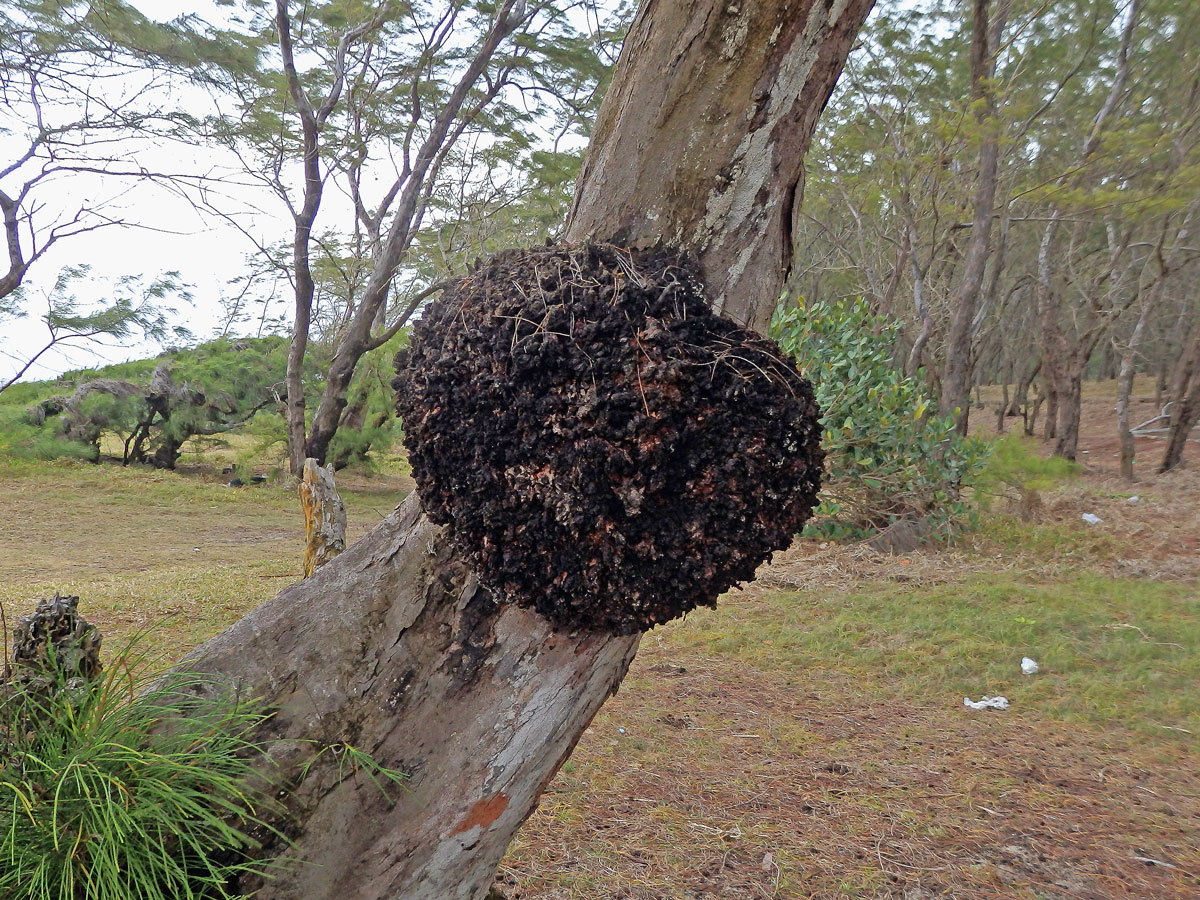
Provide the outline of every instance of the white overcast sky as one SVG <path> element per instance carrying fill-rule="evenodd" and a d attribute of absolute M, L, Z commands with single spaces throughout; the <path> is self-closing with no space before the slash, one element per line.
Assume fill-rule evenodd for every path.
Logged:
<path fill-rule="evenodd" d="M 218 297 L 229 290 L 227 282 L 242 272 L 252 244 L 232 227 L 211 216 L 202 216 L 191 204 L 161 187 L 145 183 L 132 186 L 119 180 L 74 176 L 39 192 L 39 202 L 64 210 L 76 209 L 81 198 L 105 198 L 105 212 L 139 223 L 141 227 L 110 227 L 60 242 L 32 267 L 25 283 L 27 318 L 0 322 L 0 384 L 46 341 L 47 332 L 39 316 L 45 309 L 44 295 L 64 265 L 89 264 L 93 278 L 77 292 L 81 300 L 99 301 L 113 280 L 131 274 L 143 276 L 147 282 L 168 271 L 179 271 L 181 281 L 192 286 L 193 301 L 180 303 L 174 321 L 187 327 L 199 338 L 208 338 L 221 320 Z M 49 352 L 30 370 L 25 379 L 47 378 L 73 368 L 142 357 L 157 351 L 157 345 L 110 346 L 66 347 Z M 148 168 L 203 171 L 221 162 L 213 150 L 175 147 L 139 148 L 137 160 Z M 133 4 L 153 19 L 168 20 L 187 12 L 197 12 L 213 20 L 222 15 L 215 2 L 183 3 L 172 0 L 133 0 Z M 273 211 L 273 215 L 259 218 L 259 230 L 286 237 L 289 223 L 278 203 L 260 195 L 258 205 Z M 0 134 L 0 161 L 10 159 L 24 147 L 23 141 Z M 175 91 L 173 103 L 211 104 L 202 91 Z"/>
<path fill-rule="evenodd" d="M 46 342 L 46 329 L 39 317 L 45 306 L 43 295 L 64 265 L 85 263 L 91 266 L 91 297 L 82 289 L 79 298 L 100 300 L 108 283 L 126 274 L 142 275 L 148 282 L 166 271 L 179 271 L 181 281 L 191 285 L 192 302 L 182 306 L 176 321 L 190 329 L 199 340 L 209 338 L 221 321 L 220 296 L 235 292 L 228 282 L 245 271 L 247 255 L 254 249 L 250 241 L 234 227 L 213 216 L 201 215 L 189 202 L 149 183 L 135 186 L 79 176 L 59 183 L 41 194 L 42 201 L 72 213 L 81 198 L 118 197 L 107 204 L 106 213 L 140 223 L 141 227 L 112 227 L 61 242 L 32 268 L 27 279 L 27 318 L 0 322 L 0 384 Z M 111 343 L 105 346 L 69 347 L 50 352 L 26 375 L 26 379 L 49 378 L 69 369 L 144 357 L 157 351 L 157 345 Z M 290 238 L 291 220 L 280 202 L 264 190 L 228 186 L 226 193 L 264 212 L 241 220 L 261 240 L 272 243 Z M 232 162 L 211 149 L 174 147 L 139 150 L 138 160 L 149 168 L 204 171 L 224 164 L 234 171 Z M 210 0 L 182 4 L 173 0 L 128 0 L 148 16 L 164 22 L 185 13 L 196 13 L 209 21 L 221 22 L 230 9 Z M 212 106 L 212 98 L 196 89 L 174 90 L 172 103 L 196 106 L 195 113 Z M 323 222 L 344 220 L 336 207 L 352 208 L 337 190 L 329 190 L 322 204 Z M 23 143 L 0 134 L 0 162 L 10 160 L 24 149 Z M 281 290 L 272 314 L 279 315 L 289 308 L 288 300 Z"/>

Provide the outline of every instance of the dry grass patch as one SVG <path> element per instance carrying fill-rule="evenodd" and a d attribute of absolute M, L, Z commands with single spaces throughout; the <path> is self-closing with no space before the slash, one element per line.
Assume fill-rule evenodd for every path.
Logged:
<path fill-rule="evenodd" d="M 133 632 L 152 630 L 166 660 L 212 636 L 301 576 L 303 521 L 296 494 L 285 481 L 231 489 L 220 474 L 199 475 L 80 463 L 31 463 L 0 461 L 0 513 L 7 526 L 0 534 L 0 597 L 11 620 L 33 608 L 30 599 L 60 592 L 80 595 L 87 618 L 101 626 L 112 647 Z M 351 541 L 367 531 L 411 489 L 404 481 L 372 480 L 360 475 L 343 479 Z"/>
<path fill-rule="evenodd" d="M 760 666 L 697 639 L 690 621 L 647 637 L 629 678 L 596 720 L 514 845 L 499 879 L 511 900 L 696 900 L 700 898 L 892 898 L 1193 897 L 1200 888 L 1200 768 L 1194 747 L 1175 740 L 1142 744 L 1128 732 L 1113 732 L 1075 719 L 1049 720 L 1031 699 L 1006 713 L 969 712 L 951 692 L 935 701 L 915 696 L 910 683 L 812 655 L 807 665 L 785 664 L 791 651 L 781 635 L 756 639 L 766 655 Z M 738 596 L 709 616 L 727 630 L 754 633 L 766 600 Z"/>
<path fill-rule="evenodd" d="M 758 584 L 647 636 L 628 679 L 594 722 L 522 831 L 500 873 L 509 900 L 717 900 L 802 898 L 1184 900 L 1200 896 L 1200 630 L 1200 473 L 1187 470 L 1126 485 L 1092 459 L 1080 479 L 1043 492 L 1043 507 L 1032 522 L 998 507 L 952 544 L 899 557 L 879 555 L 862 546 L 801 541 L 761 570 Z M 299 576 L 301 519 L 293 493 L 275 484 L 231 490 L 217 472 L 190 476 L 97 466 L 0 463 L 0 512 L 9 526 L 0 537 L 0 594 L 11 614 L 56 588 L 82 595 L 85 612 L 119 645 L 121 635 L 150 627 L 167 660 L 219 630 Z M 408 488 L 404 480 L 341 476 L 354 535 L 378 521 Z M 970 712 L 961 697 L 1003 692 L 1015 702 L 1007 712 Z M 1033 679 L 1019 675 L 1019 659 L 1027 653 L 1044 667 Z M 1080 521 L 1084 511 L 1105 519 L 1095 527 Z"/>

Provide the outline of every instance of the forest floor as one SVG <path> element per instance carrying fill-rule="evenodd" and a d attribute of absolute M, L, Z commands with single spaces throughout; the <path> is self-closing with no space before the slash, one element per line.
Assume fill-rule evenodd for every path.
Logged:
<path fill-rule="evenodd" d="M 1044 492 L 1033 509 L 996 503 L 953 545 L 888 557 L 859 546 L 803 540 L 763 569 L 756 584 L 645 636 L 630 675 L 601 711 L 521 832 L 500 872 L 498 887 L 512 900 L 733 900 L 737 898 L 1195 898 L 1200 889 L 1200 450 L 1191 468 L 1126 484 L 1116 477 L 1110 393 L 1094 392 L 1087 402 L 1082 474 Z M 32 598 L 57 590 L 82 595 L 82 613 L 103 628 L 110 650 L 145 628 L 168 661 L 299 577 L 301 525 L 295 497 L 276 483 L 230 489 L 218 473 L 189 475 L 89 466 L 0 462 L 0 591 L 10 627 Z M 353 538 L 376 522 L 412 486 L 403 479 L 343 478 Z M 985 695 L 1009 697 L 1009 710 L 970 711 L 962 702 Z M 1160 442 L 1138 445 L 1147 471 L 1158 461 Z M 1040 672 L 1022 676 L 1021 657 L 1037 659 Z M 1093 527 L 1080 520 L 1087 511 L 1104 520 Z"/>

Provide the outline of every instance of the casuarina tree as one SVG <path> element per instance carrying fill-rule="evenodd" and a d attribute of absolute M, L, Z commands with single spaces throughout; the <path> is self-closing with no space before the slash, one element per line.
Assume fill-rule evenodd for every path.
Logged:
<path fill-rule="evenodd" d="M 191 654 L 182 662 L 268 704 L 274 712 L 265 727 L 284 813 L 279 824 L 295 863 L 258 888 L 258 898 L 482 899 L 509 841 L 606 697 L 616 690 L 638 646 L 639 632 L 741 580 L 806 516 L 820 465 L 811 393 L 762 336 L 792 262 L 792 237 L 808 139 L 872 0 L 766 0 L 756 3 L 660 0 L 644 4 L 633 22 L 585 160 L 564 245 L 492 259 L 458 283 L 417 339 L 400 386 L 400 401 L 419 441 L 461 436 L 464 465 L 454 472 L 427 460 L 419 491 L 346 552 Z M 410 774 L 406 789 L 386 795 L 327 753 L 311 766 L 313 742 L 333 747 L 349 743 Z M 747 456 L 718 456 L 724 426 L 738 429 Z M 473 378 L 491 407 L 455 381 Z M 786 409 L 800 412 L 796 424 L 777 419 Z M 489 450 L 489 441 L 506 447 L 508 462 Z M 548 428 L 528 427 L 543 412 Z M 672 586 L 672 567 L 686 577 Z"/>

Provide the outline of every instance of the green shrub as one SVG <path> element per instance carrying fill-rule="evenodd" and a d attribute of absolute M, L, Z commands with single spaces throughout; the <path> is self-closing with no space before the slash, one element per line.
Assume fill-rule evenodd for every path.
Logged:
<path fill-rule="evenodd" d="M 25 409 L 0 407 L 0 456 L 25 460 L 44 461 L 62 458 L 72 458 L 95 461 L 99 450 L 93 445 L 68 439 L 53 428 L 47 428 L 31 423 Z"/>
<path fill-rule="evenodd" d="M 771 328 L 773 336 L 812 382 L 823 414 L 828 471 L 815 529 L 831 536 L 860 535 L 903 517 L 921 517 L 940 527 L 967 512 L 961 491 L 986 456 L 983 443 L 957 435 L 952 418 L 933 415 L 933 402 L 920 380 L 903 375 L 892 362 L 900 322 L 872 313 L 862 298 L 808 304 L 801 298 L 777 309 Z"/>
<path fill-rule="evenodd" d="M 1057 456 L 1044 456 L 1038 453 L 1036 442 L 1017 434 L 1011 434 L 990 443 L 988 458 L 974 479 L 974 501 L 983 509 L 989 509 L 997 498 L 1003 499 L 1023 510 L 1036 503 L 1035 494 L 1047 490 L 1077 475 L 1083 468 L 1076 463 Z"/>
<path fill-rule="evenodd" d="M 255 845 L 242 828 L 256 823 L 255 804 L 244 787 L 259 749 L 245 737 L 264 714 L 232 700 L 200 700 L 188 690 L 197 686 L 196 676 L 178 676 L 167 686 L 148 687 L 127 658 L 88 687 L 61 685 L 48 696 L 16 693 L 0 706 L 0 898 L 43 900 L 217 900 L 230 897 L 230 879 L 251 867 L 261 871 L 265 863 L 247 863 L 242 852 Z"/>
<path fill-rule="evenodd" d="M 327 456 L 327 464 L 338 470 L 350 465 L 374 463 L 373 454 L 376 458 L 389 452 L 400 434 L 394 407 L 395 400 L 391 382 L 394 375 L 393 361 L 397 350 L 408 345 L 408 331 L 403 331 L 387 343 L 366 355 L 359 364 L 349 391 L 348 403 L 341 417 L 339 427 L 330 444 Z"/>

